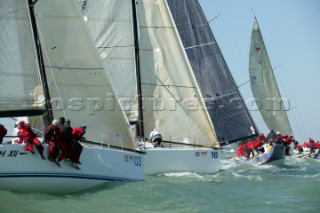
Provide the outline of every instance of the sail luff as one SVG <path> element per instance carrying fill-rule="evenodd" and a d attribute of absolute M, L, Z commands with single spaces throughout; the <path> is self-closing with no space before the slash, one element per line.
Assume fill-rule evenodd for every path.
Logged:
<path fill-rule="evenodd" d="M 255 124 L 246 106 L 233 78 L 214 36 L 198 0 L 191 1 L 183 0 L 167 0 L 169 6 L 189 60 L 198 83 L 202 94 L 205 98 L 206 105 L 220 143 L 229 142 L 235 142 L 244 138 L 253 136 L 258 132 Z"/>
<path fill-rule="evenodd" d="M 255 19 L 253 26 L 251 38 L 250 52 L 249 65 L 249 71 L 251 83 L 251 87 L 253 94 L 255 98 L 261 114 L 267 126 L 271 130 L 278 131 L 284 135 L 292 135 L 292 130 L 285 109 L 283 102 L 284 99 L 281 97 L 280 92 L 276 80 L 264 42 L 262 36 L 257 20 Z"/>

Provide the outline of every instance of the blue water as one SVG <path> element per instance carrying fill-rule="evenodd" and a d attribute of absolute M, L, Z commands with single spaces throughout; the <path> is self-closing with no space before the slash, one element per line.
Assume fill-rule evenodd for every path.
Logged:
<path fill-rule="evenodd" d="M 304 213 L 309 212 L 315 213 L 320 212 L 320 160 L 287 158 L 282 166 L 264 165 L 265 166 L 238 165 L 228 160 L 222 160 L 221 171 L 213 175 L 203 175 L 191 173 L 174 173 L 151 176 L 147 176 L 146 181 L 133 183 L 114 182 L 104 185 L 83 193 L 62 196 L 33 193 L 17 193 L 6 191 L 0 191 L 0 213 L 43 213 L 78 213 L 89 212 L 102 213 L 113 212 L 134 213 L 139 212 L 144 213 L 148 212 L 175 213 L 248 212 L 266 212 L 271 213 L 300 212 Z"/>

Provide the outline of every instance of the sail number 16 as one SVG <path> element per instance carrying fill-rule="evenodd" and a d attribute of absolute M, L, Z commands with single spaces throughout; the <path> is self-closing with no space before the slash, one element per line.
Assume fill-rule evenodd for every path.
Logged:
<path fill-rule="evenodd" d="M 218 152 L 211 152 L 211 157 L 214 158 L 218 158 Z"/>

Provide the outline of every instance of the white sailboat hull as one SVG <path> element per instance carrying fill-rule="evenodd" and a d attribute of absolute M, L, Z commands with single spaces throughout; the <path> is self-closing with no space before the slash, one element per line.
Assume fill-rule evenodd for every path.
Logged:
<path fill-rule="evenodd" d="M 48 160 L 42 160 L 36 150 L 34 155 L 24 150 L 24 144 L 5 144 L 0 146 L 0 190 L 6 190 L 26 192 L 63 193 L 72 193 L 88 189 L 96 186 L 100 184 L 112 181 L 144 181 L 144 156 L 138 153 L 114 149 L 98 146 L 83 145 L 83 151 L 80 160 L 82 164 L 78 166 L 82 169 L 80 171 L 74 168 L 68 163 L 62 160 L 60 169 L 55 163 Z M 47 158 L 48 146 L 44 145 L 45 148 L 44 153 Z"/>
<path fill-rule="evenodd" d="M 220 159 L 221 151 L 208 148 L 152 148 L 146 149 L 145 162 L 145 175 L 151 175 L 164 173 L 175 172 L 183 172 L 206 173 L 216 173 L 219 171 Z"/>

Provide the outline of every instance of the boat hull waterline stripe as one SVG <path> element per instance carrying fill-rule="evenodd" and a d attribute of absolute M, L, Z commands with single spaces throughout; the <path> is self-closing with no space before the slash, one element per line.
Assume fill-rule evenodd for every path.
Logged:
<path fill-rule="evenodd" d="M 135 179 L 137 180 L 128 179 L 117 177 L 102 176 L 85 174 L 81 174 L 61 173 L 48 173 L 46 172 L 40 173 L 20 172 L 18 173 L 1 173 L 0 175 L 0 179 L 3 178 L 17 178 L 36 177 L 55 178 L 66 178 L 85 179 L 99 180 L 118 181 L 144 181 L 141 179 Z"/>

